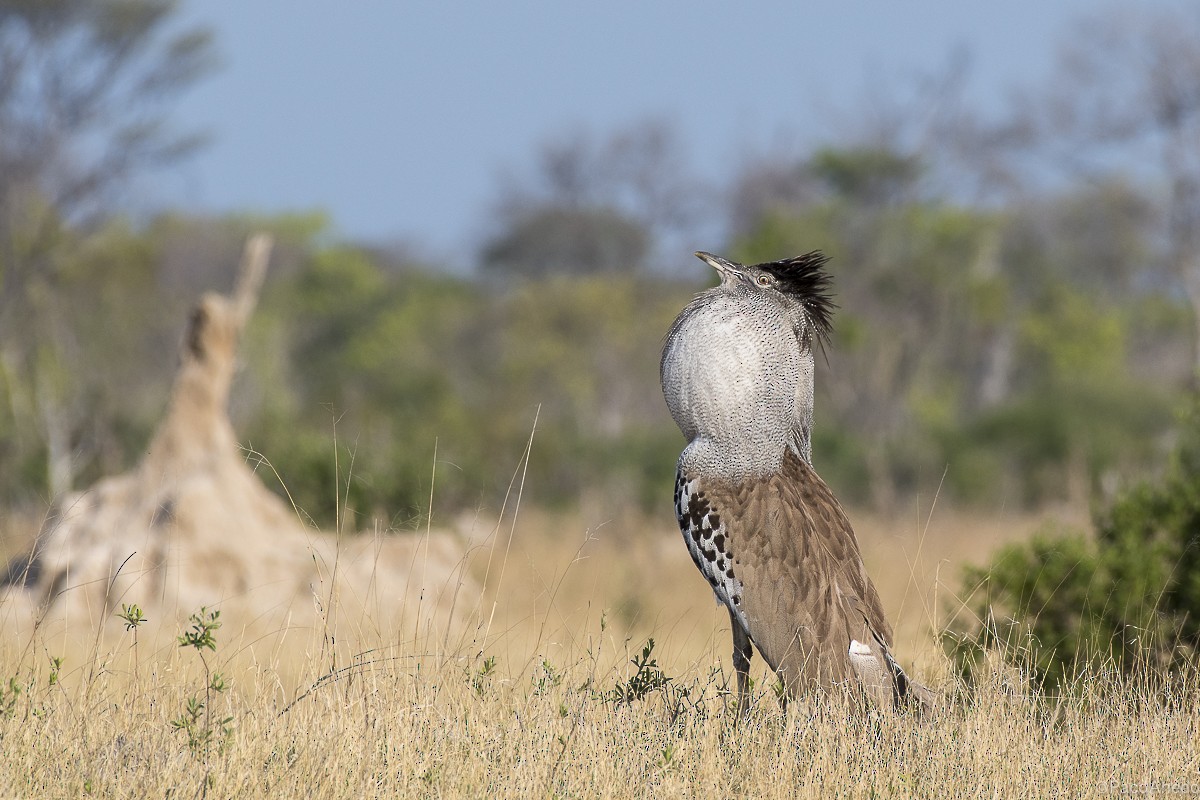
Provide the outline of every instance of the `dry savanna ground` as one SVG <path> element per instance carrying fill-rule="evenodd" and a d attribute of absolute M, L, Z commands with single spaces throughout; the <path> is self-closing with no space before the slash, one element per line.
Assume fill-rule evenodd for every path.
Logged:
<path fill-rule="evenodd" d="M 1188 677 L 1168 690 L 1088 675 L 1070 698 L 1030 697 L 1019 675 L 998 669 L 973 696 L 930 718 L 860 711 L 838 697 L 810 697 L 781 709 L 758 659 L 755 704 L 749 718 L 737 725 L 728 708 L 730 679 L 728 621 L 691 565 L 669 518 L 600 520 L 523 511 L 515 518 L 463 520 L 471 538 L 470 569 L 485 588 L 481 596 L 458 598 L 454 622 L 418 622 L 353 653 L 338 642 L 365 620 L 340 618 L 327 606 L 325 627 L 247 634 L 236 620 L 223 619 L 206 647 L 203 627 L 191 629 L 193 646 L 137 634 L 114 616 L 89 647 L 73 647 L 42 633 L 0 640 L 0 797 L 675 797 L 1075 797 L 1200 794 L 1200 686 Z M 915 509 L 910 518 L 886 520 L 853 513 L 867 559 L 896 625 L 898 654 L 928 683 L 951 694 L 956 689 L 934 635 L 955 610 L 958 567 L 1038 528 L 1044 519 L 975 516 Z"/>

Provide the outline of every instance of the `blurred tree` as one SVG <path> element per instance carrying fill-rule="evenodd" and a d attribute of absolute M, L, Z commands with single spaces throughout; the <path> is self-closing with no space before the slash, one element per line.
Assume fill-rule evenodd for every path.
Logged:
<path fill-rule="evenodd" d="M 460 279 L 439 277 L 413 267 L 387 270 L 360 249 L 344 245 L 310 248 L 293 274 L 280 276 L 268 287 L 263 310 L 269 335 L 259 356 L 281 363 L 274 392 L 261 394 L 258 409 L 246 421 L 254 449 L 267 457 L 297 504 L 322 524 L 332 524 L 338 505 L 384 524 L 401 524 L 420 515 L 428 505 L 435 442 L 439 460 L 478 475 L 481 444 L 471 425 L 472 400 L 482 391 L 471 343 L 483 304 L 478 289 Z M 442 470 L 438 479 L 438 498 L 452 506 L 468 505 L 473 499 L 458 473 Z"/>
<path fill-rule="evenodd" d="M 102 259 L 92 267 L 79 262 L 94 246 L 88 238 L 98 230 L 115 191 L 136 174 L 179 158 L 197 143 L 196 137 L 178 136 L 166 127 L 166 111 L 182 90 L 193 84 L 212 64 L 211 38 L 205 30 L 175 31 L 170 23 L 178 4 L 170 0 L 26 0 L 0 3 L 0 383 L 6 394 L 6 411 L 12 415 L 9 444 L 26 464 L 33 456 L 27 431 L 38 431 L 37 449 L 45 448 L 45 491 L 54 496 L 72 487 L 74 469 L 72 430 L 77 426 L 82 398 L 69 400 L 65 377 L 78 367 L 70 339 L 80 307 L 69 302 L 94 303 L 95 296 L 77 289 L 98 282 L 91 268 L 115 268 L 118 262 Z M 138 297 L 137 286 L 130 286 L 130 299 Z M 122 280 L 113 272 L 113 286 Z"/>
<path fill-rule="evenodd" d="M 920 437 L 912 437 L 916 397 L 951 399 L 967 390 L 956 373 L 957 359 L 970 358 L 964 346 L 979 339 L 978 321 L 971 313 L 975 265 L 983 257 L 992 239 L 994 224 L 985 214 L 922 200 L 917 186 L 922 174 L 916 157 L 870 147 L 818 150 L 796 177 L 809 186 L 810 204 L 787 215 L 770 214 L 734 247 L 739 261 L 766 261 L 819 247 L 830 255 L 839 305 L 831 367 L 818 381 L 818 390 L 829 399 L 818 404 L 822 414 L 836 414 L 837 424 L 862 444 L 842 443 L 865 458 L 868 499 L 875 507 L 891 509 L 925 462 L 940 475 L 941 467 L 914 450 Z"/>
<path fill-rule="evenodd" d="M 1141 265 L 1147 271 L 1156 266 L 1188 300 L 1193 315 L 1192 358 L 1193 381 L 1200 372 L 1200 18 L 1192 11 L 1133 7 L 1100 11 L 1081 20 L 1061 50 L 1057 71 L 1025 101 L 1023 135 L 1010 141 L 1044 185 L 1048 175 L 1058 180 L 1098 182 L 1136 163 L 1130 175 L 1141 184 L 1154 212 L 1145 222 L 1161 221 L 1157 233 L 1164 243 L 1155 257 Z"/>
<path fill-rule="evenodd" d="M 587 274 L 601 272 L 633 272 L 647 268 L 664 241 L 693 225 L 702 199 L 682 157 L 684 151 L 671 128 L 659 121 L 646 121 L 617 132 L 599 143 L 581 132 L 544 145 L 539 153 L 534 173 L 522 181 L 509 177 L 502 186 L 495 207 L 495 231 L 481 248 L 480 263 L 485 271 L 503 275 Z"/>
<path fill-rule="evenodd" d="M 42 429 L 28 427 L 27 420 L 40 418 L 38 405 L 57 401 L 63 439 L 55 452 L 65 452 L 77 486 L 131 467 L 164 411 L 188 313 L 204 291 L 232 287 L 240 249 L 251 230 L 270 230 L 277 241 L 267 288 L 293 271 L 298 251 L 308 252 L 323 223 L 315 217 L 201 219 L 166 216 L 138 228 L 119 218 L 91 226 L 55 253 L 50 305 L 60 315 L 14 331 L 9 352 L 31 352 L 36 373 L 0 372 L 0 473 L 0 502 L 11 507 L 47 499 L 47 452 Z M 278 344 L 270 341 L 280 330 L 269 315 L 259 310 L 249 331 L 244 356 L 254 367 L 238 376 L 231 407 L 238 430 L 263 405 L 282 403 L 279 376 L 284 364 Z M 53 339 L 46 339 L 49 322 L 54 322 Z M 29 376 L 42 382 L 33 386 L 23 382 Z"/>
<path fill-rule="evenodd" d="M 1005 492 L 1030 505 L 1062 500 L 1086 504 L 1093 489 L 1117 473 L 1133 471 L 1161 458 L 1162 433 L 1170 427 L 1171 384 L 1158 388 L 1141 380 L 1162 368 L 1138 362 L 1134 332 L 1163 324 L 1152 320 L 1171 299 L 1147 265 L 1153 248 L 1149 207 L 1127 183 L 1115 180 L 1030 198 L 999 211 L 951 204 L 928 193 L 920 158 L 871 146 L 818 150 L 798 167 L 783 166 L 774 185 L 761 167 L 752 174 L 753 186 L 778 188 L 779 205 L 758 193 L 758 220 L 734 245 L 739 261 L 763 261 L 818 247 L 829 253 L 840 307 L 829 369 L 818 381 L 820 413 L 833 418 L 815 447 L 826 475 L 850 498 L 886 509 L 914 490 L 934 491 L 945 473 L 949 497 L 1002 500 Z"/>
<path fill-rule="evenodd" d="M 809 168 L 813 175 L 839 198 L 862 207 L 883 207 L 914 198 L 917 183 L 923 172 L 920 158 L 914 155 L 901 153 L 887 147 L 874 146 L 842 149 L 827 147 L 818 150 L 810 159 Z"/>
<path fill-rule="evenodd" d="M 1164 388 L 1142 383 L 1130 374 L 1130 309 L 1106 302 L 1095 292 L 1084 292 L 1065 283 L 1047 283 L 1042 294 L 1020 318 L 1016 360 L 1020 364 L 1011 398 L 978 414 L 967 424 L 978 445 L 1006 463 L 1003 472 L 1015 480 L 1014 493 L 1023 504 L 1033 507 L 1064 499 L 1077 508 L 1086 507 L 1109 472 L 1140 470 L 1161 460 L 1161 434 L 1171 426 L 1172 395 Z"/>
<path fill-rule="evenodd" d="M 727 213 L 730 237 L 734 241 L 739 241 L 758 233 L 766 221 L 772 218 L 796 218 L 818 203 L 825 188 L 808 168 L 807 160 L 782 155 L 771 158 L 759 158 L 750 162 L 735 175 L 730 189 Z"/>
<path fill-rule="evenodd" d="M 458 509 L 499 502 L 538 417 L 525 497 L 547 505 L 592 502 L 598 505 L 658 504 L 678 449 L 677 434 L 669 424 L 656 381 L 659 341 L 690 290 L 630 276 L 561 277 L 520 283 L 495 291 L 412 264 L 386 269 L 357 247 L 315 247 L 293 275 L 270 284 L 255 328 L 271 341 L 254 345 L 246 357 L 256 359 L 243 380 L 258 381 L 259 361 L 276 375 L 276 392 L 258 395 L 260 407 L 245 424 L 254 449 L 269 458 L 298 505 L 322 524 L 331 524 L 339 503 L 362 516 L 350 528 L 376 521 L 386 525 L 409 525 L 426 512 L 432 495 L 438 508 Z"/>
<path fill-rule="evenodd" d="M 539 407 L 539 441 L 533 466 L 545 498 L 560 502 L 565 498 L 610 503 L 619 486 L 621 503 L 659 504 L 680 445 L 661 397 L 658 381 L 658 362 L 661 337 L 690 294 L 688 288 L 630 276 L 569 279 L 561 277 L 515 288 L 500 301 L 492 384 L 504 407 L 527 410 L 515 420 L 528 422 L 535 407 Z M 526 430 L 512 430 L 510 441 L 521 441 L 515 437 Z"/>
<path fill-rule="evenodd" d="M 644 226 L 612 209 L 576 209 L 547 207 L 522 214 L 504 234 L 488 243 L 482 254 L 482 263 L 487 270 L 529 277 L 546 277 L 558 274 L 629 273 L 638 271 L 646 264 L 651 248 L 650 233 Z"/>

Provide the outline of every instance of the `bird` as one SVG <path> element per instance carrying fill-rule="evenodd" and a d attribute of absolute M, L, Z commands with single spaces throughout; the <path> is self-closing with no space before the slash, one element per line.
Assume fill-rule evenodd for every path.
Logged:
<path fill-rule="evenodd" d="M 829 343 L 834 309 L 826 257 L 818 250 L 780 261 L 745 265 L 702 251 L 694 254 L 718 272 L 720 284 L 696 295 L 677 316 L 664 339 L 659 377 L 666 404 L 687 442 L 678 460 L 674 492 L 675 515 L 691 557 L 730 616 L 739 715 L 746 715 L 749 705 L 749 670 L 754 647 L 782 681 L 785 699 L 816 688 L 857 691 L 879 707 L 930 706 L 934 694 L 908 677 L 892 654 L 893 633 L 876 589 L 865 568 L 853 528 L 836 497 L 812 466 L 815 349 Z"/>

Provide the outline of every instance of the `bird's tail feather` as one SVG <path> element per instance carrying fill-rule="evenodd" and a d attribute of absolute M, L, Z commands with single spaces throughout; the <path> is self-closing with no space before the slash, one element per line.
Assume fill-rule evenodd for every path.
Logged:
<path fill-rule="evenodd" d="M 893 656 L 888 645 L 879 634 L 863 611 L 857 597 L 842 595 L 846 603 L 863 622 L 866 629 L 865 643 L 851 638 L 848 650 L 850 662 L 866 693 L 878 707 L 896 707 L 914 706 L 921 710 L 932 710 L 940 705 L 937 695 L 926 687 L 910 679 Z"/>

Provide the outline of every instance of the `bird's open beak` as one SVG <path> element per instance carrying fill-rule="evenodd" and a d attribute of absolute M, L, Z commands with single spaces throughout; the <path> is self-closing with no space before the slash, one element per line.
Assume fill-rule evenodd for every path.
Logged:
<path fill-rule="evenodd" d="M 718 256 L 702 251 L 697 251 L 693 254 L 702 260 L 712 267 L 724 278 L 737 271 L 736 265 L 731 262 Z"/>

